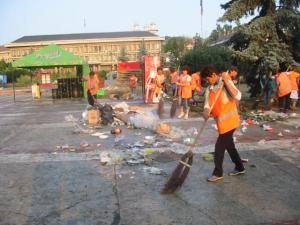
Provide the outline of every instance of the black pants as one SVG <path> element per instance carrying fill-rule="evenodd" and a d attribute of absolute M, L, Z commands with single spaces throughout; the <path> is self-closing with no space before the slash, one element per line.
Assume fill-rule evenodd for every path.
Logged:
<path fill-rule="evenodd" d="M 279 104 L 279 109 L 284 111 L 285 113 L 289 108 L 290 110 L 290 92 L 289 94 L 282 96 L 278 98 Z"/>
<path fill-rule="evenodd" d="M 215 145 L 215 154 L 214 158 L 215 168 L 213 172 L 213 175 L 218 176 L 223 176 L 223 166 L 222 168 L 223 163 L 225 150 L 227 150 L 230 156 L 233 163 L 235 163 L 235 169 L 239 171 L 245 170 L 244 169 L 244 167 L 242 163 L 239 155 L 233 141 L 233 134 L 235 130 L 235 129 L 232 130 L 226 133 L 222 134 L 219 135 L 217 141 Z"/>

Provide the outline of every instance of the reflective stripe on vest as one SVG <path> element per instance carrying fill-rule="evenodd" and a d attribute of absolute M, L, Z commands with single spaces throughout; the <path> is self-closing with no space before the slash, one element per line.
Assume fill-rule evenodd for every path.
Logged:
<path fill-rule="evenodd" d="M 240 120 L 236 104 L 234 99 L 228 97 L 224 89 L 223 90 L 221 94 L 217 100 L 215 105 L 213 109 L 212 108 L 212 113 L 216 121 L 218 129 L 219 134 L 223 134 L 237 128 L 240 124 Z M 210 90 L 209 95 L 209 105 L 211 105 L 215 98 L 219 90 L 219 88 L 216 90 Z M 228 98 L 228 102 L 227 100 L 225 104 L 222 98 Z"/>
<path fill-rule="evenodd" d="M 223 116 L 220 116 L 217 118 L 216 119 L 217 122 L 221 122 L 227 119 L 236 114 L 238 114 L 238 110 L 236 109 L 232 111 L 222 115 Z"/>

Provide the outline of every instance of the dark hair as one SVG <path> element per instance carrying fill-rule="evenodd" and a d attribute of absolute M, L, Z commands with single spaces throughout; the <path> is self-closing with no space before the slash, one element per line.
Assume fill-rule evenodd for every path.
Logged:
<path fill-rule="evenodd" d="M 189 75 L 190 73 L 190 68 L 187 66 L 183 66 L 182 69 L 183 72 L 184 70 L 188 72 Z"/>
<path fill-rule="evenodd" d="M 287 67 L 285 63 L 280 63 L 279 68 L 279 72 L 285 72 L 287 69 Z"/>
<path fill-rule="evenodd" d="M 176 71 L 175 68 L 171 67 L 170 70 L 171 73 L 174 73 Z"/>
<path fill-rule="evenodd" d="M 210 64 L 210 65 L 205 66 L 202 70 L 201 73 L 201 77 L 204 78 L 209 77 L 214 73 L 218 74 L 217 73 L 217 72 L 214 66 Z"/>
<path fill-rule="evenodd" d="M 157 69 L 157 73 L 160 69 L 162 71 L 163 70 L 162 67 L 158 67 Z"/>
<path fill-rule="evenodd" d="M 237 67 L 233 66 L 231 66 L 230 69 L 230 71 L 233 71 L 238 72 L 238 71 Z"/>
<path fill-rule="evenodd" d="M 95 74 L 92 70 L 89 74 L 91 76 Z"/>

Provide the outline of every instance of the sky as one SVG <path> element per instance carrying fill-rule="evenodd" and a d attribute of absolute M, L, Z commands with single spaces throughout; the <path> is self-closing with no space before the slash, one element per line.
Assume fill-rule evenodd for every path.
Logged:
<path fill-rule="evenodd" d="M 201 34 L 201 19 L 200 0 L 100 0 L 0 0 L 0 45 L 6 44 L 24 36 L 33 35 L 62 34 L 74 33 L 105 32 L 131 31 L 134 24 L 138 24 L 142 28 L 148 24 L 155 23 L 159 31 L 159 36 L 193 36 L 197 33 L 204 37 L 208 37 L 212 30 L 216 28 L 217 19 L 223 15 L 224 12 L 219 5 L 229 0 L 203 0 L 202 35 Z"/>

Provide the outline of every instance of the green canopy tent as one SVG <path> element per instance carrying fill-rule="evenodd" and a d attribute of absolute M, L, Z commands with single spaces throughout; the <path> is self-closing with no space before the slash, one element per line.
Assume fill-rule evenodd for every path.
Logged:
<path fill-rule="evenodd" d="M 87 63 L 80 57 L 73 54 L 54 44 L 51 44 L 22 58 L 13 62 L 11 66 L 18 68 L 43 68 L 47 67 L 66 66 L 82 66 L 82 72 L 83 76 L 87 76 L 89 74 L 90 70 L 90 69 Z M 84 89 L 86 85 L 84 81 Z"/>

